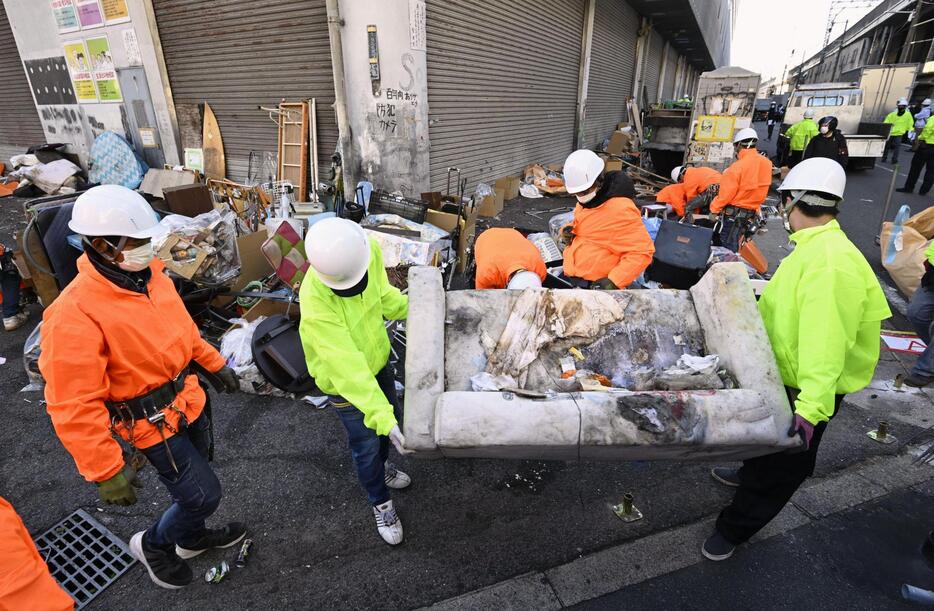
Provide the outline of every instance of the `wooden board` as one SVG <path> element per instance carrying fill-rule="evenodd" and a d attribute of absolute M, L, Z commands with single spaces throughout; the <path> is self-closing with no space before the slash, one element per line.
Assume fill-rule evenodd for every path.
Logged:
<path fill-rule="evenodd" d="M 203 131 L 204 173 L 207 178 L 225 179 L 226 175 L 226 163 L 223 144 L 220 129 L 215 116 L 209 104 L 205 102 L 204 109 Z"/>
<path fill-rule="evenodd" d="M 306 202 L 307 190 L 308 162 L 309 109 L 306 103 L 290 103 L 282 102 L 279 106 L 280 113 L 279 120 L 278 149 L 278 172 L 279 180 L 291 182 L 296 189 L 295 202 Z"/>

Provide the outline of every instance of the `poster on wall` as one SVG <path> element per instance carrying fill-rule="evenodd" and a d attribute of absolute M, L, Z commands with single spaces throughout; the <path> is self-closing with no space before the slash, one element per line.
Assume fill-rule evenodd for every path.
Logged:
<path fill-rule="evenodd" d="M 74 3 L 74 0 L 52 0 L 51 5 L 58 29 L 59 33 L 70 33 L 80 30 L 80 25 Z"/>
<path fill-rule="evenodd" d="M 96 85 L 98 96 L 101 102 L 122 102 L 122 96 L 109 43 L 107 36 L 89 38 L 85 41 L 90 58 L 91 68 Z"/>
<path fill-rule="evenodd" d="M 141 66 L 143 65 L 139 44 L 135 30 L 132 28 L 123 30 L 122 37 L 127 65 L 132 66 Z"/>
<path fill-rule="evenodd" d="M 65 58 L 74 88 L 75 95 L 80 103 L 96 103 L 98 99 L 91 70 L 91 65 L 88 52 L 83 41 L 64 43 Z"/>
<path fill-rule="evenodd" d="M 130 21 L 129 13 L 126 0 L 100 0 L 100 4 L 102 8 L 105 21 L 108 25 L 117 23 L 121 23 Z"/>
<path fill-rule="evenodd" d="M 78 18 L 82 28 L 92 28 L 104 25 L 104 18 L 98 0 L 74 0 L 77 10 Z"/>

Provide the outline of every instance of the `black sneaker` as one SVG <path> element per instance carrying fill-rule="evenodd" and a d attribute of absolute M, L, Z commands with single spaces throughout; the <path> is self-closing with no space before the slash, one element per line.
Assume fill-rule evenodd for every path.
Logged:
<path fill-rule="evenodd" d="M 723 485 L 731 487 L 739 487 L 740 481 L 738 473 L 738 469 L 723 467 L 716 467 L 711 470 L 711 475 L 714 480 Z"/>
<path fill-rule="evenodd" d="M 193 579 L 193 574 L 188 564 L 177 555 L 171 548 L 167 549 L 154 548 L 146 544 L 144 540 L 145 531 L 141 531 L 131 537 L 129 546 L 130 552 L 147 570 L 152 581 L 159 586 L 168 589 L 180 589 L 190 584 Z"/>
<path fill-rule="evenodd" d="M 904 384 L 913 387 L 922 388 L 934 382 L 934 377 L 925 376 L 913 373 L 903 379 Z"/>
<path fill-rule="evenodd" d="M 247 528 L 244 524 L 237 522 L 232 522 L 220 529 L 208 529 L 202 537 L 192 544 L 180 545 L 176 545 L 175 551 L 181 559 L 187 559 L 192 558 L 212 548 L 228 548 L 238 543 L 243 540 L 247 532 Z"/>
<path fill-rule="evenodd" d="M 734 551 L 736 546 L 728 541 L 717 531 L 705 541 L 702 547 L 702 555 L 712 561 L 720 561 L 725 560 L 731 557 Z"/>
<path fill-rule="evenodd" d="M 903 188 L 898 188 L 894 190 L 901 193 L 913 193 L 913 189 L 910 189 L 906 187 L 901 187 Z"/>

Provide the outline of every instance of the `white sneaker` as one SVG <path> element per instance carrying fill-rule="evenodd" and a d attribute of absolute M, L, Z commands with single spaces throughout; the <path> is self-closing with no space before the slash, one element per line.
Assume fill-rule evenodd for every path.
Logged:
<path fill-rule="evenodd" d="M 387 460 L 384 465 L 385 471 L 385 484 L 391 489 L 403 489 L 407 487 L 411 484 L 411 480 L 410 476 L 400 470 L 391 462 Z"/>
<path fill-rule="evenodd" d="M 11 317 L 3 318 L 3 323 L 5 331 L 13 331 L 23 326 L 29 318 L 29 314 L 27 312 L 23 311 Z"/>
<path fill-rule="evenodd" d="M 391 545 L 397 545 L 401 543 L 403 539 L 403 528 L 400 520 L 393 506 L 392 499 L 382 504 L 373 507 L 373 511 L 379 533 L 385 542 Z"/>

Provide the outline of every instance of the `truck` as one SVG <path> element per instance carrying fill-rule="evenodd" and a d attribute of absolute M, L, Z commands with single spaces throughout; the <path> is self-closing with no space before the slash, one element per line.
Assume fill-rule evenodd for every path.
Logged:
<path fill-rule="evenodd" d="M 802 120 L 808 108 L 815 112 L 815 121 L 830 114 L 838 119 L 838 129 L 846 136 L 850 159 L 848 169 L 853 170 L 869 169 L 875 166 L 875 160 L 882 157 L 891 126 L 882 122 L 886 115 L 895 108 L 897 100 L 902 97 L 909 98 L 919 64 L 890 64 L 864 67 L 845 74 L 856 79 L 852 81 L 805 84 L 798 85 L 791 95 L 780 132 L 780 148 L 787 148 L 787 139 L 784 135 L 788 127 Z"/>

